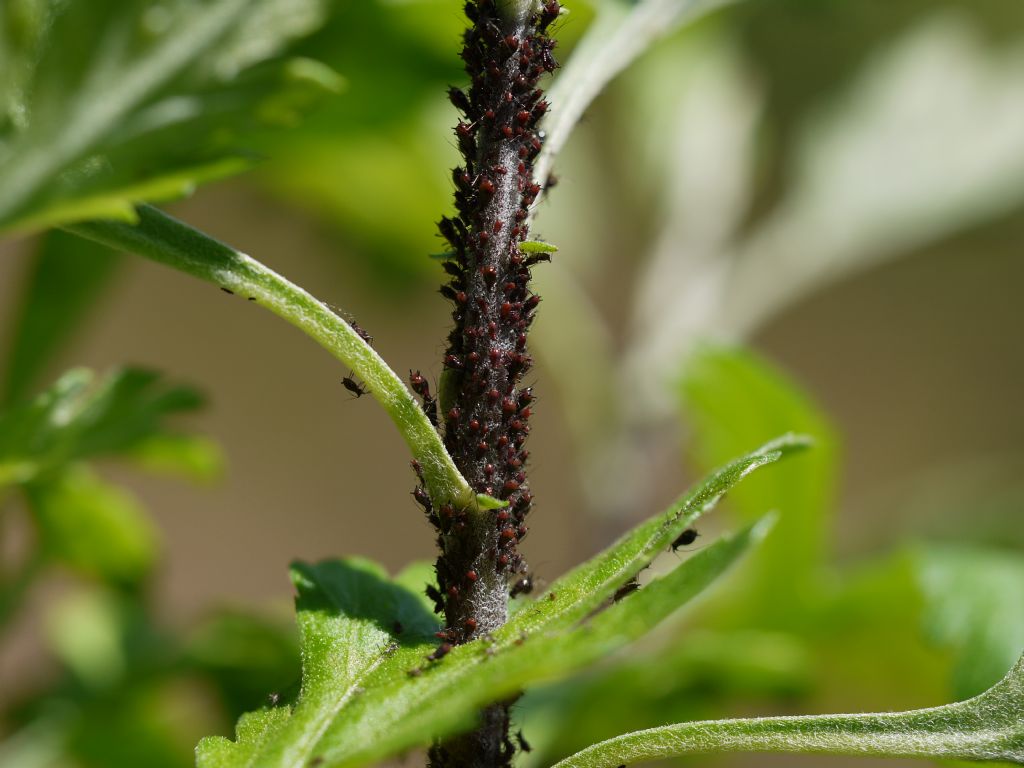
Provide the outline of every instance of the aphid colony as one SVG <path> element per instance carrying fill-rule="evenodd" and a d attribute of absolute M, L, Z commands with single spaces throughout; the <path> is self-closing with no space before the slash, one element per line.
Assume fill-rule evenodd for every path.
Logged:
<path fill-rule="evenodd" d="M 473 26 L 465 32 L 462 56 L 471 81 L 467 90 L 449 89 L 450 102 L 464 114 L 454 132 L 464 163 L 453 171 L 456 215 L 441 219 L 438 229 L 451 248 L 443 266 L 450 279 L 440 292 L 453 303 L 453 326 L 446 348 L 440 398 L 433 396 L 421 372 L 410 372 L 410 385 L 420 397 L 429 420 L 443 432 L 444 443 L 460 471 L 475 490 L 508 502 L 505 508 L 491 511 L 489 527 L 485 532 L 467 531 L 468 513 L 449 504 L 434 505 L 421 484 L 412 494 L 438 532 L 437 586 L 427 591 L 447 620 L 444 642 L 461 642 L 492 628 L 479 626 L 462 604 L 477 583 L 482 562 L 502 579 L 513 580 L 527 571 L 517 546 L 528 531 L 524 521 L 533 504 L 524 469 L 530 453 L 525 448 L 534 397 L 531 388 L 519 385 L 534 361 L 527 351 L 527 332 L 541 299 L 530 291 L 531 266 L 550 257 L 545 253 L 523 253 L 518 246 L 528 238 L 528 212 L 542 189 L 533 178 L 533 164 L 543 144 L 536 126 L 549 107 L 537 86 L 540 78 L 557 67 L 547 29 L 561 11 L 557 0 L 550 0 L 525 21 L 505 19 L 492 0 L 469 0 L 464 9 Z M 517 582 L 517 595 L 526 586 Z"/>

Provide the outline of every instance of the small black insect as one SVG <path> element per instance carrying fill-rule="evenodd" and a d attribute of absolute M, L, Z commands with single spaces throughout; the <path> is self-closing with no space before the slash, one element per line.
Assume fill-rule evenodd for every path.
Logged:
<path fill-rule="evenodd" d="M 436 587 L 431 584 L 427 584 L 425 590 L 426 596 L 434 602 L 434 612 L 441 615 L 444 611 L 444 602 L 442 594 Z"/>
<path fill-rule="evenodd" d="M 519 745 L 520 750 L 527 753 L 532 751 L 530 744 L 526 740 L 523 734 L 522 730 L 518 730 L 516 734 L 516 739 Z"/>
<path fill-rule="evenodd" d="M 641 587 L 636 577 L 633 577 L 619 588 L 613 595 L 613 601 L 618 602 L 630 594 L 636 591 Z"/>
<path fill-rule="evenodd" d="M 342 379 L 342 383 L 346 389 L 350 391 L 357 398 L 370 393 L 366 389 L 352 378 L 347 376 Z"/>
<path fill-rule="evenodd" d="M 532 592 L 534 584 L 532 575 L 529 574 L 517 580 L 510 589 L 510 598 L 514 598 L 521 594 L 529 594 Z"/>
<path fill-rule="evenodd" d="M 233 291 L 225 287 L 220 287 L 220 290 L 230 295 L 234 295 Z"/>
<path fill-rule="evenodd" d="M 393 634 L 398 635 L 402 634 L 404 632 L 404 628 L 403 624 L 399 621 L 395 620 L 392 626 Z"/>
<path fill-rule="evenodd" d="M 670 546 L 672 552 L 676 552 L 680 548 L 693 544 L 700 535 L 696 529 L 688 528 L 681 533 L 672 543 Z"/>

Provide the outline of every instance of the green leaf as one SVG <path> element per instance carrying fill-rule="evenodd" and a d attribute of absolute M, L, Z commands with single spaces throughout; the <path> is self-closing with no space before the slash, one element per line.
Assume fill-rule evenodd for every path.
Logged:
<path fill-rule="evenodd" d="M 162 200 L 187 194 L 198 183 L 239 171 L 251 163 L 240 151 L 252 133 L 294 123 L 297 113 L 338 88 L 337 78 L 321 65 L 275 57 L 290 41 L 310 34 L 324 22 L 324 0 L 217 0 L 202 3 L 173 0 L 156 5 L 142 0 L 92 0 L 87 4 L 37 0 L 5 4 L 0 11 L 0 63 L 11 76 L 0 83 L 0 230 L 30 230 L 93 218 L 134 219 L 134 204 L 146 200 Z"/>
<path fill-rule="evenodd" d="M 912 554 L 919 585 L 924 597 L 926 630 L 934 641 L 955 650 L 953 681 L 954 693 L 958 698 L 978 694 L 999 679 L 1002 673 L 1024 650 L 1024 558 L 1019 553 L 958 545 L 920 547 Z"/>
<path fill-rule="evenodd" d="M 48 612 L 46 623 L 47 644 L 57 658 L 82 685 L 95 690 L 110 687 L 124 675 L 128 664 L 124 647 L 125 621 L 122 607 L 115 596 L 101 590 L 88 590 L 62 597 Z"/>
<path fill-rule="evenodd" d="M 661 38 L 721 7 L 731 4 L 735 0 L 637 0 L 637 2 L 603 2 L 598 5 L 598 14 L 555 81 L 549 93 L 552 108 L 543 124 L 547 137 L 535 165 L 534 176 L 546 185 L 557 155 L 592 102 L 611 81 Z"/>
<path fill-rule="evenodd" d="M 724 632 L 702 631 L 686 625 L 678 636 L 659 638 L 659 648 L 621 657 L 616 663 L 603 665 L 580 680 L 570 680 L 529 692 L 518 704 L 518 718 L 533 748 L 531 764 L 548 765 L 591 744 L 627 730 L 634 730 L 660 723 L 701 718 L 737 699 L 745 703 L 766 698 L 790 700 L 810 689 L 812 665 L 806 648 L 796 639 L 784 633 L 747 630 Z"/>
<path fill-rule="evenodd" d="M 403 655 L 403 666 L 410 666 L 423 648 L 430 648 L 428 639 L 440 626 L 421 598 L 404 587 L 388 581 L 382 568 L 368 561 L 352 560 L 314 565 L 297 564 L 292 571 L 292 579 L 298 594 L 296 600 L 303 664 L 302 692 L 293 710 L 281 706 L 246 715 L 239 721 L 235 743 L 215 736 L 202 741 L 197 751 L 198 767 L 236 765 L 302 765 L 338 712 L 361 694 L 369 676 L 380 669 L 392 656 Z M 402 646 L 415 648 L 411 655 Z"/>
<path fill-rule="evenodd" d="M 27 395 L 47 365 L 80 325 L 96 299 L 109 284 L 122 260 L 121 256 L 107 248 L 55 230 L 44 237 L 29 269 L 26 283 L 21 293 L 21 306 L 14 322 L 14 334 L 10 346 L 4 402 L 16 401 Z"/>
<path fill-rule="evenodd" d="M 287 616 L 262 617 L 230 609 L 220 611 L 208 618 L 187 637 L 183 654 L 184 665 L 188 672 L 196 674 L 213 687 L 230 717 L 234 720 L 257 701 L 286 698 L 299 681 L 300 665 L 297 639 L 294 626 Z"/>
<path fill-rule="evenodd" d="M 811 436 L 815 447 L 798 462 L 760 476 L 730 495 L 730 506 L 744 520 L 756 519 L 767 507 L 781 510 L 782 517 L 775 533 L 754 558 L 749 588 L 743 592 L 753 613 L 771 624 L 781 625 L 814 602 L 820 588 L 828 530 L 827 525 L 835 494 L 838 459 L 837 439 L 827 418 L 802 390 L 778 369 L 748 351 L 738 348 L 705 346 L 687 360 L 680 389 L 685 419 L 693 434 L 691 449 L 701 467 L 715 466 L 745 448 L 789 429 Z"/>
<path fill-rule="evenodd" d="M 541 597 L 519 613 L 509 626 L 518 631 L 530 631 L 539 626 L 567 626 L 585 617 L 670 545 L 682 531 L 693 525 L 701 516 L 712 509 L 726 492 L 731 492 L 739 481 L 759 468 L 775 462 L 786 455 L 806 448 L 808 444 L 804 437 L 788 435 L 766 444 L 761 448 L 723 466 L 694 489 L 683 495 L 664 513 L 654 517 L 635 528 L 606 550 L 561 578 L 545 594 L 558 593 L 558 599 L 553 601 Z"/>
<path fill-rule="evenodd" d="M 323 757 L 322 765 L 365 765 L 470 726 L 479 708 L 512 695 L 532 683 L 559 679 L 608 655 L 647 632 L 714 581 L 766 532 L 766 524 L 758 525 L 704 548 L 672 571 L 613 603 L 613 592 L 657 556 L 687 524 L 712 505 L 723 492 L 755 468 L 770 463 L 802 442 L 788 437 L 723 468 L 667 512 L 651 519 L 586 565 L 554 583 L 546 593 L 491 636 L 454 648 L 441 662 L 427 663 L 425 659 L 437 643 L 429 638 L 437 625 L 424 598 L 384 579 L 379 569 L 359 561 L 296 567 L 293 577 L 299 591 L 297 603 L 303 652 L 303 690 L 290 716 L 277 707 L 241 719 L 235 742 L 213 737 L 202 741 L 197 751 L 200 768 L 303 765 Z"/>
<path fill-rule="evenodd" d="M 452 503 L 467 508 L 475 507 L 475 495 L 459 472 L 445 449 L 438 432 L 427 418 L 420 404 L 398 376 L 369 344 L 335 310 L 249 256 L 228 246 L 149 206 L 138 208 L 138 226 L 106 221 L 89 222 L 69 227 L 74 233 L 117 249 L 129 251 L 177 269 L 250 299 L 298 327 L 351 369 L 366 385 L 370 393 L 384 408 L 403 436 L 413 456 L 421 465 L 427 489 L 436 503 Z"/>
<path fill-rule="evenodd" d="M 157 550 L 156 533 L 138 502 L 124 491 L 104 483 L 82 466 L 72 466 L 44 484 L 32 484 L 28 489 L 29 506 L 38 526 L 44 551 L 52 557 L 78 571 L 116 583 L 134 583 L 149 571 L 155 561 Z"/>
<path fill-rule="evenodd" d="M 367 580 L 352 593 L 353 576 L 367 567 L 359 562 L 324 563 L 314 567 L 299 566 L 294 578 L 301 588 L 298 600 L 304 664 L 303 691 L 288 720 L 271 709 L 242 718 L 235 743 L 218 738 L 205 739 L 198 747 L 199 768 L 225 768 L 229 766 L 292 766 L 323 758 L 322 766 L 368 764 L 469 726 L 480 707 L 509 696 L 532 682 L 562 678 L 637 639 L 716 579 L 763 533 L 763 526 L 707 547 L 667 576 L 649 584 L 592 619 L 584 628 L 565 628 L 551 632 L 536 630 L 532 635 L 503 633 L 456 648 L 441 662 L 426 670 L 424 659 L 436 643 L 426 642 L 434 620 L 414 595 L 406 592 L 405 603 L 418 602 L 418 613 L 395 611 L 402 601 L 388 594 L 388 582 Z M 402 624 L 403 633 L 392 636 L 395 616 Z M 303 573 L 316 579 L 302 585 Z"/>
<path fill-rule="evenodd" d="M 509 505 L 509 502 L 497 499 L 486 494 L 477 494 L 476 497 L 477 508 L 484 510 L 493 510 L 505 508 Z"/>
<path fill-rule="evenodd" d="M 1001 681 L 980 696 L 958 703 L 927 709 L 895 713 L 777 717 L 683 723 L 627 734 L 592 746 L 556 764 L 555 768 L 602 768 L 649 760 L 665 759 L 690 754 L 706 754 L 726 752 L 771 752 L 904 757 L 1024 763 L 1024 657 Z"/>
<path fill-rule="evenodd" d="M 84 369 L 75 369 L 62 376 L 54 386 L 30 403 L 0 414 L 0 485 L 30 482 L 70 461 L 99 455 L 124 453 L 138 447 L 145 440 L 162 430 L 164 417 L 173 413 L 198 407 L 202 401 L 196 391 L 183 387 L 165 385 L 154 372 L 137 369 L 117 371 L 97 381 L 93 373 Z"/>
<path fill-rule="evenodd" d="M 224 470 L 224 456 L 219 444 L 207 437 L 166 433 L 157 433 L 143 439 L 137 443 L 125 453 L 126 457 L 148 472 L 181 476 L 198 483 L 208 484 L 220 478 Z"/>

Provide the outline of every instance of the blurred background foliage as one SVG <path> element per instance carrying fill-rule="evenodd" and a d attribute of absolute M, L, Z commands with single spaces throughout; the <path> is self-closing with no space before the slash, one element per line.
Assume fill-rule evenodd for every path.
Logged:
<path fill-rule="evenodd" d="M 538 766 L 613 734 L 688 718 L 925 706 L 976 694 L 996 680 L 1024 648 L 1024 366 L 1021 241 L 1024 228 L 1024 8 L 1012 0 L 782 0 L 735 4 L 657 43 L 595 102 L 556 166 L 559 180 L 534 230 L 560 247 L 554 263 L 536 271 L 544 304 L 534 333 L 541 418 L 531 443 L 538 508 L 525 549 L 541 581 L 552 578 L 673 497 L 687 479 L 788 429 L 815 435 L 817 449 L 739 488 L 693 546 L 772 507 L 784 514 L 765 547 L 691 615 L 579 680 L 530 692 L 515 709 Z M 445 87 L 463 82 L 456 50 L 462 22 L 457 3 L 433 0 L 253 2 L 242 25 L 223 28 L 215 54 L 194 55 L 104 123 L 92 119 L 165 40 L 207 29 L 230 3 L 92 3 L 49 33 L 119 30 L 123 44 L 101 59 L 81 43 L 40 64 L 33 57 L 44 1 L 13 0 L 0 10 L 0 161 L 20 180 L 18 160 L 43 151 L 54 175 L 0 195 L 0 221 L 13 234 L 2 244 L 3 404 L 0 419 L 0 766 L 185 766 L 199 735 L 229 732 L 235 716 L 298 683 L 298 662 L 288 608 L 287 561 L 345 554 L 371 555 L 393 570 L 431 554 L 430 534 L 407 497 L 413 483 L 400 442 L 370 403 L 349 401 L 334 363 L 273 319 L 190 280 L 44 227 L 84 215 L 129 215 L 124 200 L 178 198 L 202 182 L 250 168 L 173 206 L 179 217 L 249 252 L 358 318 L 392 366 L 436 373 L 446 325 L 433 223 L 448 209 L 456 154 Z M 579 2 L 558 31 L 562 56 L 615 1 Z M 83 123 L 98 128 L 63 155 L 48 150 Z M 718 761 L 766 766 L 767 757 Z"/>

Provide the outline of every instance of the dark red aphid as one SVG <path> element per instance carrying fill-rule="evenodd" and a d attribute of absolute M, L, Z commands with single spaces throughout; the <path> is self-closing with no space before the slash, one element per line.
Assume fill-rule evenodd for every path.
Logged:
<path fill-rule="evenodd" d="M 431 654 L 425 657 L 429 661 L 438 661 L 448 654 L 452 649 L 451 643 L 447 642 L 442 642 Z"/>
<path fill-rule="evenodd" d="M 422 375 L 420 371 L 411 371 L 410 369 L 409 380 L 413 390 L 415 392 L 421 396 L 425 396 L 429 394 L 429 385 L 426 379 Z"/>
<path fill-rule="evenodd" d="M 363 341 L 372 346 L 373 337 L 366 332 L 356 321 L 351 319 L 347 321 L 350 326 Z"/>
<path fill-rule="evenodd" d="M 416 502 L 422 506 L 428 513 L 432 508 L 432 503 L 426 491 L 421 487 L 417 486 L 412 493 Z"/>

